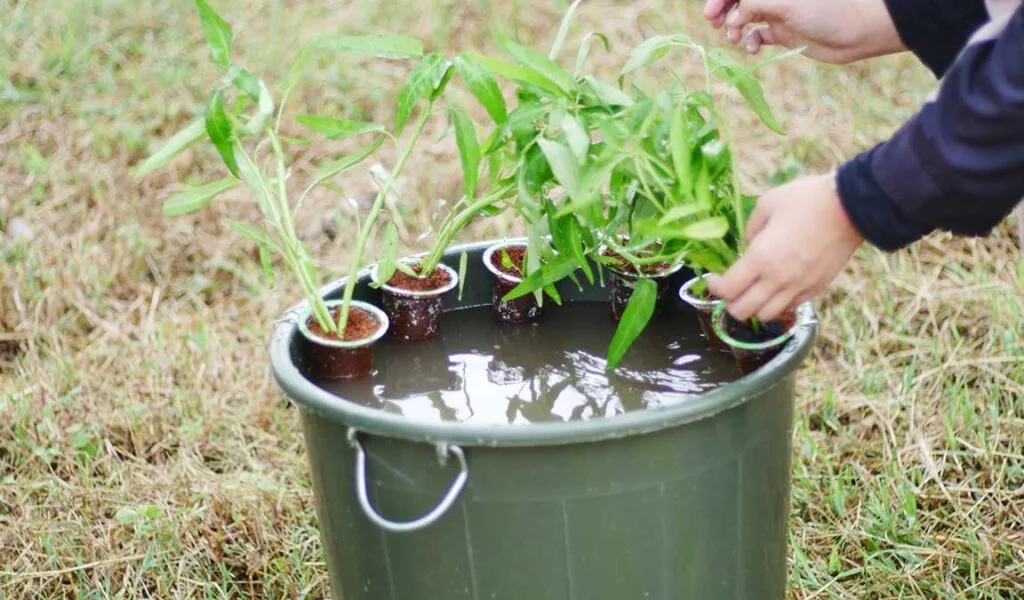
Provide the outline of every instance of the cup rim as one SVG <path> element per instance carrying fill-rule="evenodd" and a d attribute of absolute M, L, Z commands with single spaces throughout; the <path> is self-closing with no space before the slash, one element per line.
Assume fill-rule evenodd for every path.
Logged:
<path fill-rule="evenodd" d="M 690 294 L 690 291 L 697 282 L 706 278 L 710 274 L 706 273 L 695 277 L 682 284 L 678 291 L 679 299 L 697 309 L 712 310 L 723 301 L 719 300 L 704 300 Z"/>
<path fill-rule="evenodd" d="M 444 263 L 438 263 L 437 268 L 444 270 L 449 276 L 449 282 L 445 286 L 432 290 L 415 291 L 395 287 L 379 281 L 377 276 L 379 265 L 374 265 L 371 269 L 371 277 L 373 281 L 380 285 L 381 289 L 397 296 L 413 298 L 431 298 L 440 296 L 454 289 L 459 283 L 459 277 L 456 271 Z M 404 264 L 411 264 L 419 262 L 420 256 L 411 256 L 399 260 Z"/>
<path fill-rule="evenodd" d="M 726 306 L 724 302 L 720 302 L 713 308 L 712 325 L 715 332 L 726 344 L 738 349 L 750 351 L 759 351 L 775 348 L 785 343 L 794 336 L 795 332 L 802 322 L 799 306 L 797 310 L 797 314 L 790 328 L 782 334 L 772 339 L 761 342 L 744 342 L 737 340 L 728 334 L 724 326 L 725 310 Z"/>
<path fill-rule="evenodd" d="M 522 282 L 523 278 L 507 274 L 496 267 L 492 264 L 491 259 L 495 253 L 500 249 L 508 247 L 521 247 L 525 249 L 528 245 L 525 238 L 515 238 L 517 239 L 508 240 L 493 244 L 484 251 L 482 258 L 485 267 L 491 274 L 505 282 L 513 284 L 518 284 Z"/>
<path fill-rule="evenodd" d="M 307 324 L 312 314 L 312 306 L 307 302 L 303 310 L 299 313 L 297 326 L 301 333 L 310 341 L 322 346 L 343 349 L 357 349 L 371 345 L 381 339 L 386 333 L 390 326 L 390 321 L 384 311 L 370 303 L 353 299 L 350 303 L 350 308 L 357 308 L 369 313 L 378 320 L 379 326 L 371 336 L 364 338 L 350 341 L 326 338 L 315 334 L 310 330 Z M 342 304 L 344 300 L 329 300 L 324 302 L 329 310 Z"/>
<path fill-rule="evenodd" d="M 685 262 L 680 260 L 663 270 L 653 274 L 639 273 L 631 273 L 622 271 L 604 263 L 599 260 L 595 260 L 600 266 L 620 276 L 636 279 L 644 278 L 649 279 L 660 279 L 668 277 L 678 272 L 685 266 Z M 603 251 L 610 249 L 606 244 L 602 243 L 597 247 L 595 252 L 599 256 L 603 256 Z"/>

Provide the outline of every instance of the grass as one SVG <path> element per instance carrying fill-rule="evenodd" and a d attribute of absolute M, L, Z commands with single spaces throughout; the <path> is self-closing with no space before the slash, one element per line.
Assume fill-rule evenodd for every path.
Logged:
<path fill-rule="evenodd" d="M 209 179 L 216 163 L 207 152 L 185 154 L 167 173 L 138 184 L 129 177 L 133 165 L 192 115 L 210 78 L 197 21 L 187 2 L 111 0 L 0 1 L 0 231 L 32 230 L 33 237 L 0 237 L 0 598 L 322 598 L 328 594 L 298 418 L 270 381 L 265 350 L 271 323 L 299 294 L 287 285 L 264 291 L 252 248 L 224 227 L 224 217 L 252 218 L 258 213 L 245 196 L 235 196 L 191 218 L 162 219 L 159 206 L 179 178 Z M 792 598 L 1007 598 L 1024 596 L 1024 263 L 1010 227 L 982 240 L 958 240 L 939 234 L 892 257 L 866 248 L 819 301 L 823 334 L 814 356 L 802 373 L 794 446 L 790 573 Z M 821 66 L 799 59 L 768 68 L 768 89 L 790 133 L 780 140 L 736 111 L 745 124 L 742 146 L 751 184 L 762 188 L 781 166 L 822 171 L 886 136 L 914 111 L 935 83 L 910 57 L 896 57 L 843 68 Z M 301 40 L 325 31 L 413 31 L 443 50 L 487 45 L 492 23 L 514 24 L 523 38 L 548 43 L 563 3 L 426 0 L 413 6 L 394 0 L 343 3 L 221 0 L 217 6 L 238 25 L 236 51 L 256 70 L 278 76 Z M 324 61 L 294 99 L 302 110 L 384 120 L 390 117 L 371 88 L 396 86 L 400 73 Z M 626 4 L 584 3 L 580 30 L 601 29 L 612 35 L 617 53 L 649 33 L 683 30 L 709 41 L 717 36 L 699 18 L 696 3 L 641 0 Z M 300 229 L 332 278 L 344 267 L 351 219 L 346 196 L 362 202 L 372 189 L 366 176 L 314 197 Z M 459 185 L 454 147 L 433 144 L 412 164 L 398 205 L 408 242 L 427 224 L 438 197 L 450 197 Z M 295 148 L 298 171 L 311 172 L 319 150 Z M 503 233 L 502 224 L 473 228 L 466 236 L 480 238 Z"/>

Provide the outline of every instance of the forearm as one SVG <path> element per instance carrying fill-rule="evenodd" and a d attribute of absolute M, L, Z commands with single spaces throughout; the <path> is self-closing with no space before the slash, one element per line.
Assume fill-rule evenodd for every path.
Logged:
<path fill-rule="evenodd" d="M 1024 196 L 1024 61 L 1024 12 L 1018 8 L 998 38 L 969 46 L 947 73 L 937 97 L 885 143 L 847 163 L 838 171 L 837 182 L 839 195 L 851 221 L 868 241 L 885 250 L 895 250 L 938 228 L 963 235 L 983 235 L 1002 220 Z"/>
<path fill-rule="evenodd" d="M 849 23 L 858 23 L 856 30 L 860 32 L 852 45 L 850 59 L 842 62 L 850 62 L 908 51 L 909 49 L 902 38 L 888 6 L 892 2 L 899 2 L 899 0 L 857 0 L 850 4 L 852 12 L 841 24 L 844 28 Z"/>

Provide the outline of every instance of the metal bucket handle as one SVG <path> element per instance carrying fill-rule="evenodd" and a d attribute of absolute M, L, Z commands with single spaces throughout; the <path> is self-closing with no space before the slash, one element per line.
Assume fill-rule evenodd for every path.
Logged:
<path fill-rule="evenodd" d="M 459 463 L 460 471 L 443 498 L 436 507 L 422 517 L 406 522 L 397 522 L 386 519 L 375 510 L 370 503 L 368 495 L 368 483 L 366 475 L 366 454 L 358 438 L 356 429 L 349 428 L 347 439 L 356 451 L 356 492 L 359 503 L 364 513 L 370 520 L 383 529 L 396 533 L 416 531 L 427 527 L 438 521 L 456 501 L 464 488 L 468 478 L 468 467 L 464 452 L 461 447 L 456 445 L 438 444 L 438 452 L 443 461 L 449 453 L 455 457 Z"/>

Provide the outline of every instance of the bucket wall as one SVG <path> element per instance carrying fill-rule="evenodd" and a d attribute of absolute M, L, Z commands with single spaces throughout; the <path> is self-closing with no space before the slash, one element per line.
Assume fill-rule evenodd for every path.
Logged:
<path fill-rule="evenodd" d="M 343 425 L 310 411 L 303 411 L 303 426 L 311 464 L 318 513 L 334 597 L 346 600 L 549 600 L 716 599 L 782 600 L 785 595 L 790 446 L 793 403 L 792 374 L 741 404 L 710 417 L 652 433 L 595 442 L 529 447 L 466 447 L 469 481 L 458 502 L 436 523 L 419 532 L 387 533 L 366 518 L 355 498 L 355 458 Z M 402 522 L 428 512 L 445 493 L 458 471 L 454 459 L 442 468 L 433 445 L 364 434 L 371 502 L 384 517 Z"/>

